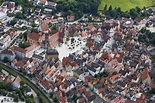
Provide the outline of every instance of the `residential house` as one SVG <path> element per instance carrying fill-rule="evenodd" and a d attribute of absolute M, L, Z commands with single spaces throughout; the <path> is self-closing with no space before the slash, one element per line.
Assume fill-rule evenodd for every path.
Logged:
<path fill-rule="evenodd" d="M 8 2 L 4 2 L 1 7 L 1 11 L 5 13 L 13 13 L 15 9 L 15 2 L 10 2 L 12 1 Z"/>
<path fill-rule="evenodd" d="M 26 96 L 30 96 L 34 94 L 33 93 L 30 87 L 26 88 L 26 90 L 24 92 L 25 97 Z"/>
<path fill-rule="evenodd" d="M 47 0 L 38 0 L 37 3 L 39 5 L 43 5 L 47 4 Z"/>
<path fill-rule="evenodd" d="M 75 16 L 67 16 L 67 21 L 69 21 L 70 22 L 75 20 Z"/>
<path fill-rule="evenodd" d="M 60 91 L 57 91 L 56 95 L 57 95 L 59 103 L 67 103 L 67 97 L 63 95 L 63 92 L 59 90 Z"/>
<path fill-rule="evenodd" d="M 56 8 L 57 4 L 56 2 L 52 2 L 48 1 L 48 3 L 47 1 L 45 5 L 52 8 Z"/>
<path fill-rule="evenodd" d="M 111 83 L 114 83 L 120 80 L 121 80 L 121 75 L 123 74 L 115 74 L 117 75 L 113 75 L 110 79 Z"/>
<path fill-rule="evenodd" d="M 8 30 L 8 35 L 12 36 L 10 37 L 12 38 L 16 36 L 17 34 L 17 30 L 10 30 L 9 32 Z"/>
<path fill-rule="evenodd" d="M 4 35 L 0 41 L 1 44 L 2 42 L 3 46 L 0 47 L 3 49 L 5 48 L 10 44 L 11 40 L 11 36 L 9 35 Z"/>
<path fill-rule="evenodd" d="M 142 77 L 142 81 L 143 85 L 150 85 L 151 83 L 151 79 L 149 71 L 149 68 L 145 68 L 143 71 Z"/>
<path fill-rule="evenodd" d="M 16 90 L 16 88 L 20 88 L 20 84 L 21 80 L 19 76 L 17 76 L 13 82 L 12 84 L 14 89 L 15 88 Z"/>
<path fill-rule="evenodd" d="M 48 94 L 52 92 L 56 92 L 57 90 L 54 83 L 50 81 L 48 81 L 45 79 L 39 79 L 38 83 L 41 88 L 47 93 L 48 93 Z"/>
<path fill-rule="evenodd" d="M 89 73 L 93 76 L 95 76 L 95 74 L 99 74 L 99 71 L 94 68 L 90 66 L 89 68 L 88 66 L 88 69 Z"/>
<path fill-rule="evenodd" d="M 125 103 L 125 99 L 120 96 L 117 96 L 117 97 L 111 100 L 110 103 Z"/>

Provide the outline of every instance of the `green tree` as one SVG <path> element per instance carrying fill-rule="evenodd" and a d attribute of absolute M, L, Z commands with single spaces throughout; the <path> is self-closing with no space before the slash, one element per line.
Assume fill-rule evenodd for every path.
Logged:
<path fill-rule="evenodd" d="M 147 27 L 149 27 L 149 23 L 148 22 L 144 25 Z"/>
<path fill-rule="evenodd" d="M 110 4 L 108 11 L 111 11 L 112 10 L 112 6 Z"/>
<path fill-rule="evenodd" d="M 34 23 L 33 22 L 31 26 L 34 27 L 36 27 L 38 25 Z"/>
<path fill-rule="evenodd" d="M 104 7 L 104 11 L 108 10 L 107 9 L 107 3 Z"/>
<path fill-rule="evenodd" d="M 49 94 L 50 96 L 51 99 L 53 97 L 53 93 L 52 92 Z"/>
<path fill-rule="evenodd" d="M 9 61 L 8 57 L 4 57 L 3 62 L 5 63 L 9 62 Z"/>
<path fill-rule="evenodd" d="M 17 19 L 14 18 L 12 21 L 11 20 L 9 24 L 12 26 L 13 26 L 17 23 Z"/>
<path fill-rule="evenodd" d="M 17 12 L 15 15 L 15 18 L 22 19 L 24 18 L 23 14 L 21 12 Z"/>
<path fill-rule="evenodd" d="M 22 80 L 20 83 L 21 86 L 24 86 L 25 82 L 25 81 Z"/>
<path fill-rule="evenodd" d="M 55 103 L 59 102 L 58 101 L 57 97 L 54 97 L 53 100 Z"/>
<path fill-rule="evenodd" d="M 134 9 L 130 9 L 130 15 L 134 20 L 137 16 L 138 18 L 138 14 L 137 11 L 133 8 Z"/>
<path fill-rule="evenodd" d="M 73 38 L 71 38 L 71 43 L 74 43 L 75 39 Z"/>
<path fill-rule="evenodd" d="M 15 15 L 12 13 L 8 13 L 7 16 L 12 17 Z"/>

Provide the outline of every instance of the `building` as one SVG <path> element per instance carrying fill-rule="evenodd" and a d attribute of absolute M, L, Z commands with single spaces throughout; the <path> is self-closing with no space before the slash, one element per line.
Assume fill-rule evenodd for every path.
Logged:
<path fill-rule="evenodd" d="M 12 84 L 14 89 L 15 88 L 16 90 L 16 88 L 20 88 L 20 84 L 21 80 L 19 76 L 17 76 L 13 82 Z"/>
<path fill-rule="evenodd" d="M 10 44 L 11 40 L 11 36 L 9 35 L 4 35 L 2 40 L 0 41 L 4 46 L 4 48 L 8 46 Z"/>
<path fill-rule="evenodd" d="M 39 41 L 39 34 L 38 34 L 34 32 L 31 33 L 30 32 L 27 36 L 27 39 L 30 45 L 31 45 Z"/>
<path fill-rule="evenodd" d="M 0 53 L 0 59 L 3 60 L 4 60 L 5 57 L 7 57 L 9 61 L 13 61 L 15 58 L 15 53 L 11 50 L 9 49 L 7 50 L 8 49 L 4 50 Z"/>
<path fill-rule="evenodd" d="M 48 24 L 41 24 L 38 29 L 40 31 L 46 34 L 49 33 L 49 28 Z"/>
<path fill-rule="evenodd" d="M 46 2 L 45 6 L 46 5 L 49 7 L 56 8 L 57 4 L 58 3 L 52 2 Z"/>
<path fill-rule="evenodd" d="M 37 4 L 40 5 L 45 5 L 47 2 L 47 0 L 38 0 Z"/>
<path fill-rule="evenodd" d="M 49 43 L 50 47 L 54 47 L 60 44 L 61 43 L 63 43 L 63 39 L 64 35 L 62 32 L 55 32 L 57 33 L 53 33 L 53 34 L 49 36 Z"/>
<path fill-rule="evenodd" d="M 40 45 L 38 43 L 34 43 L 34 44 L 24 49 L 16 46 L 12 46 L 11 49 L 12 50 L 14 51 L 17 57 L 22 58 L 26 57 L 30 57 L 34 54 L 36 50 L 40 49 Z"/>
<path fill-rule="evenodd" d="M 67 21 L 69 21 L 70 22 L 75 20 L 75 16 L 67 16 Z"/>
<path fill-rule="evenodd" d="M 54 59 L 58 58 L 59 54 L 57 50 L 53 49 L 48 49 L 46 52 L 46 59 L 53 59 L 54 57 Z"/>
<path fill-rule="evenodd" d="M 2 12 L 0 12 L 0 20 L 3 20 L 7 18 L 7 14 Z"/>

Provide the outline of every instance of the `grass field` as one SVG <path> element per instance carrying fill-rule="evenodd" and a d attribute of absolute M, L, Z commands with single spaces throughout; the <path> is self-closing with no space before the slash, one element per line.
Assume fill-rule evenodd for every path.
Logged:
<path fill-rule="evenodd" d="M 101 0 L 101 4 L 99 5 L 98 10 L 103 10 L 106 3 L 108 7 L 109 6 L 112 5 L 113 8 L 118 7 L 119 7 L 123 10 L 121 11 L 126 11 L 130 10 L 130 9 L 135 7 L 138 6 L 141 8 L 145 7 L 143 6 L 148 7 L 153 6 L 155 4 L 155 0 Z"/>

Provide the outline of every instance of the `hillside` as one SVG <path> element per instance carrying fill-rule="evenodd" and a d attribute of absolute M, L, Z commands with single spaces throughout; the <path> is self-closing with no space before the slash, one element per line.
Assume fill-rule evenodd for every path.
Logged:
<path fill-rule="evenodd" d="M 155 4 L 155 0 L 101 0 L 101 4 L 99 5 L 98 10 L 103 10 L 103 9 L 106 3 L 108 6 L 112 5 L 113 9 L 115 7 L 119 7 L 124 11 L 126 11 L 137 6 L 139 6 L 141 8 L 145 7 L 143 6 L 148 7 L 153 6 Z"/>

